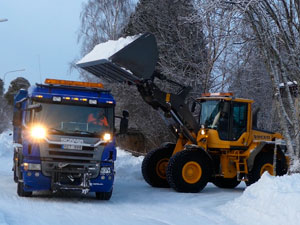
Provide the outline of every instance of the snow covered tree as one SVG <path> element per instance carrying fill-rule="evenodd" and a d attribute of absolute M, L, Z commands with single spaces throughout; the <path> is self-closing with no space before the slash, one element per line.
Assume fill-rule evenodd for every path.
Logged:
<path fill-rule="evenodd" d="M 299 64 L 300 38 L 299 20 L 300 16 L 300 5 L 299 1 L 285 0 L 234 0 L 228 1 L 220 0 L 216 0 L 211 2 L 212 7 L 221 7 L 227 10 L 238 12 L 240 20 L 251 27 L 252 35 L 248 41 L 253 42 L 259 51 L 260 58 L 264 61 L 265 67 L 272 85 L 272 92 L 282 132 L 286 140 L 288 151 L 292 158 L 292 162 L 295 166 L 291 170 L 298 170 L 297 165 L 299 165 L 300 149 L 300 145 L 299 102 L 297 90 L 300 78 L 299 77 L 300 68 Z M 291 89 L 289 83 L 295 81 L 296 88 Z"/>
<path fill-rule="evenodd" d="M 1 101 L 0 108 L 0 133 L 2 133 L 8 126 L 9 122 L 7 110 L 7 104 L 6 100 L 3 95 L 4 93 L 4 83 L 2 79 L 0 79 L 0 103 Z"/>
<path fill-rule="evenodd" d="M 12 106 L 14 102 L 14 95 L 16 95 L 20 89 L 25 89 L 27 90 L 30 86 L 30 84 L 28 80 L 22 77 L 19 77 L 11 81 L 8 91 L 7 91 L 4 96 L 9 105 Z"/>
<path fill-rule="evenodd" d="M 182 84 L 192 86 L 196 96 L 205 90 L 209 89 L 211 82 L 210 77 L 206 77 L 207 61 L 207 54 L 203 32 L 202 23 L 198 21 L 187 20 L 187 16 L 197 13 L 192 0 L 176 0 L 178 1 L 168 0 L 163 1 L 155 0 L 141 0 L 137 5 L 136 10 L 131 16 L 128 24 L 124 30 L 124 35 L 129 36 L 141 33 L 149 32 L 155 35 L 158 45 L 159 55 L 158 70 L 169 78 L 181 83 Z"/>

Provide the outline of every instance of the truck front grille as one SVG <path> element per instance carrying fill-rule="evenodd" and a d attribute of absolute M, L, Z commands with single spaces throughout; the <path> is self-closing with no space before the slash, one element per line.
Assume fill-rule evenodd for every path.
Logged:
<path fill-rule="evenodd" d="M 92 147 L 82 146 L 82 150 L 70 149 L 63 149 L 63 145 L 43 143 L 44 144 L 40 144 L 40 151 L 42 162 L 42 171 L 44 175 L 48 176 L 52 176 L 53 173 L 65 173 L 82 174 L 88 172 L 92 174 L 92 177 L 96 177 L 99 172 L 101 158 L 104 146 L 99 146 L 95 148 Z"/>

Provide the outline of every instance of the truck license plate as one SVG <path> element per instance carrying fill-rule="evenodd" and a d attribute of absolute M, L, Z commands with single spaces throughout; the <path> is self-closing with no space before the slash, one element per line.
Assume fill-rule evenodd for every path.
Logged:
<path fill-rule="evenodd" d="M 78 150 L 82 150 L 82 146 L 78 145 L 63 145 L 63 149 Z"/>

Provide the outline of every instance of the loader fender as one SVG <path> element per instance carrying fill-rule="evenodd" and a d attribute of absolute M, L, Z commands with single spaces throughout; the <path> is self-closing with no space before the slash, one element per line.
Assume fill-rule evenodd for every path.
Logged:
<path fill-rule="evenodd" d="M 162 143 L 160 147 L 162 148 L 166 147 L 170 147 L 171 148 L 172 147 L 174 149 L 176 145 L 175 143 L 169 142 L 166 142 Z"/>
<path fill-rule="evenodd" d="M 248 170 L 249 171 L 251 171 L 253 167 L 256 156 L 264 150 L 266 150 L 266 152 L 271 152 L 273 155 L 273 152 L 274 146 L 273 146 L 270 148 L 267 147 L 273 145 L 268 143 L 262 142 L 258 145 L 258 146 L 251 151 L 249 156 L 247 160 Z M 278 156 L 282 157 L 284 161 L 285 161 L 285 159 L 283 151 L 280 149 L 282 149 L 279 145 L 277 151 L 278 152 Z M 283 162 L 285 163 L 287 162 Z"/>
<path fill-rule="evenodd" d="M 203 157 L 207 157 L 209 159 L 210 165 L 214 173 L 214 163 L 213 159 L 210 154 L 201 147 L 200 147 L 196 145 L 185 145 L 185 149 L 188 150 L 198 150 L 201 155 L 202 153 Z"/>

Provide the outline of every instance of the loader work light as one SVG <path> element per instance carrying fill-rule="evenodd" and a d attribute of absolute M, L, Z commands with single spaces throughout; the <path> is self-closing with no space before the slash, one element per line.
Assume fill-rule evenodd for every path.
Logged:
<path fill-rule="evenodd" d="M 41 139 L 45 138 L 47 133 L 45 128 L 43 126 L 39 125 L 35 125 L 31 128 L 30 133 L 32 138 L 37 139 Z"/>

